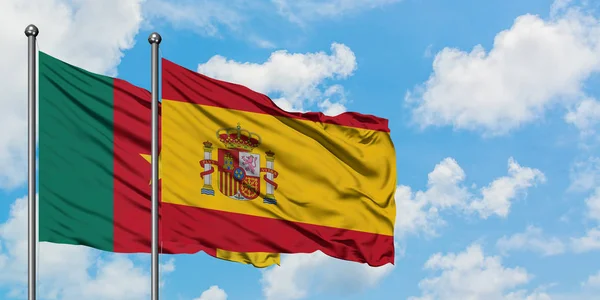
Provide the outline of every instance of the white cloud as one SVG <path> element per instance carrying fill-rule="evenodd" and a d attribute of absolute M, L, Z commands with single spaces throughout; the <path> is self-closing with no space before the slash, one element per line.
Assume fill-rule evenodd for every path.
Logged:
<path fill-rule="evenodd" d="M 429 44 L 431 45 L 428 45 L 424 51 L 423 56 L 425 58 L 429 58 L 433 56 L 433 44 Z"/>
<path fill-rule="evenodd" d="M 523 290 L 513 290 L 516 288 L 530 282 L 533 276 L 521 267 L 510 268 L 503 266 L 501 258 L 497 256 L 485 256 L 480 245 L 472 244 L 464 251 L 457 254 L 453 253 L 443 254 L 439 253 L 432 255 L 425 264 L 424 269 L 440 273 L 424 279 L 418 283 L 422 293 L 421 297 L 411 297 L 410 300 L 452 300 L 456 299 L 475 300 L 508 300 L 525 299 L 529 300 L 538 299 L 550 299 L 548 295 L 537 291 L 531 294 Z"/>
<path fill-rule="evenodd" d="M 582 286 L 589 288 L 598 289 L 600 289 L 600 271 L 593 275 L 590 275 L 586 281 L 582 283 Z"/>
<path fill-rule="evenodd" d="M 379 267 L 371 267 L 367 265 L 335 259 L 318 251 L 311 254 L 298 254 L 282 256 L 281 266 L 275 266 L 264 271 L 261 281 L 263 286 L 263 294 L 267 300 L 288 300 L 303 299 L 314 293 L 331 293 L 345 295 L 356 293 L 375 286 L 395 268 L 390 264 Z"/>
<path fill-rule="evenodd" d="M 261 48 L 268 49 L 276 48 L 277 47 L 275 43 L 273 42 L 257 36 L 255 35 L 250 35 L 249 38 L 249 40 L 255 44 L 257 46 Z"/>
<path fill-rule="evenodd" d="M 344 105 L 342 101 L 333 102 L 332 97 L 339 97 L 343 90 L 339 85 L 327 86 L 324 81 L 344 79 L 351 75 L 357 67 L 356 58 L 351 49 L 343 44 L 333 43 L 331 47 L 331 55 L 323 52 L 309 53 L 292 53 L 282 50 L 273 52 L 267 61 L 261 64 L 255 63 L 240 63 L 218 55 L 214 56 L 205 63 L 198 66 L 198 72 L 219 79 L 244 85 L 256 91 L 266 94 L 275 95 L 274 100 L 281 108 L 288 110 L 304 110 L 304 106 L 320 101 L 325 110 L 335 114 L 344 110 L 339 104 Z"/>
<path fill-rule="evenodd" d="M 574 252 L 579 253 L 592 251 L 596 251 L 600 250 L 600 227 L 589 229 L 584 236 L 580 237 L 571 238 L 571 246 Z M 596 187 L 592 194 L 589 195 L 585 200 L 586 208 L 585 213 L 588 218 L 597 222 L 598 225 L 600 225 L 600 187 Z"/>
<path fill-rule="evenodd" d="M 517 233 L 509 237 L 504 236 L 498 240 L 496 245 L 499 250 L 504 253 L 516 250 L 527 250 L 539 253 L 545 256 L 550 256 L 565 253 L 566 248 L 563 242 L 559 239 L 555 237 L 546 237 L 541 229 L 533 226 L 528 226 L 525 232 L 521 233 Z"/>
<path fill-rule="evenodd" d="M 66 0 L 33 0 L 29 1 L 11 0 L 2 0 L 0 4 L 0 41 L 0 54 L 0 88 L 3 92 L 0 102 L 0 125 L 3 129 L 0 133 L 0 188 L 13 188 L 25 182 L 27 123 L 26 101 L 27 40 L 23 32 L 26 26 L 31 23 L 37 25 L 40 30 L 38 45 L 41 50 L 68 62 L 95 72 L 114 75 L 124 50 L 132 47 L 142 19 L 141 10 L 141 0 L 72 1 Z"/>
<path fill-rule="evenodd" d="M 318 107 L 322 110 L 323 114 L 330 116 L 335 116 L 340 114 L 346 111 L 346 107 L 342 104 L 338 102 L 336 103 L 332 103 L 329 99 L 325 99 L 323 102 L 318 104 Z"/>
<path fill-rule="evenodd" d="M 144 6 L 144 15 L 153 20 L 145 25 L 152 27 L 158 19 L 166 21 L 175 27 L 193 31 L 202 35 L 220 37 L 226 32 L 233 33 L 260 48 L 271 49 L 277 47 L 273 42 L 254 32 L 253 26 L 247 26 L 253 21 L 259 19 L 263 21 L 267 19 L 280 22 L 280 16 L 284 16 L 289 21 L 302 27 L 308 25 L 306 21 L 334 17 L 339 17 L 348 13 L 358 12 L 379 7 L 401 1 L 397 0 L 309 0 L 298 1 L 280 0 L 263 1 L 229 0 L 225 2 L 217 0 L 148 0 Z"/>
<path fill-rule="evenodd" d="M 560 300 L 542 291 L 535 291 L 530 294 L 526 291 L 522 290 L 516 292 L 512 292 L 504 296 L 503 300 Z M 584 299 L 580 299 L 578 300 L 582 300 Z M 572 297 L 571 300 L 573 299 Z"/>
<path fill-rule="evenodd" d="M 396 234 L 399 238 L 410 233 L 417 233 L 421 231 L 428 235 L 436 235 L 436 229 L 446 223 L 439 216 L 440 210 L 456 207 L 464 207 L 466 202 L 470 196 L 468 189 L 462 183 L 465 178 L 465 173 L 455 160 L 451 158 L 446 158 L 434 167 L 434 169 L 428 176 L 427 191 L 422 191 L 412 192 L 410 187 L 401 185 L 396 190 L 395 198 L 397 207 L 396 230 Z"/>
<path fill-rule="evenodd" d="M 600 102 L 594 99 L 588 98 L 575 105 L 577 106 L 565 115 L 565 121 L 572 124 L 576 126 L 584 136 L 589 136 L 594 134 L 597 127 L 600 123 Z"/>
<path fill-rule="evenodd" d="M 228 1 L 226 5 L 224 2 L 207 0 L 193 1 L 186 0 L 182 1 L 148 0 L 144 6 L 144 15 L 155 20 L 166 20 L 175 27 L 195 31 L 201 34 L 211 36 L 219 35 L 219 27 L 224 26 L 230 29 L 236 29 L 240 27 L 244 19 L 239 1 Z"/>
<path fill-rule="evenodd" d="M 587 209 L 587 213 L 588 217 L 599 222 L 600 224 L 600 187 L 597 187 L 595 190 L 585 201 Z"/>
<path fill-rule="evenodd" d="M 568 190 L 581 191 L 585 192 L 592 191 L 584 201 L 585 205 L 585 216 L 589 219 L 594 221 L 600 226 L 600 158 L 596 157 L 591 157 L 586 161 L 576 162 L 571 170 L 571 184 Z M 571 238 L 571 248 L 577 253 L 600 250 L 600 227 L 588 229 L 584 236 Z"/>
<path fill-rule="evenodd" d="M 455 210 L 465 213 L 478 213 L 481 218 L 487 218 L 492 215 L 496 215 L 500 217 L 506 217 L 514 200 L 527 189 L 545 180 L 542 172 L 536 169 L 521 166 L 511 157 L 508 161 L 508 175 L 496 179 L 487 186 L 480 189 L 477 193 L 463 183 L 466 176 L 463 170 L 453 158 L 446 158 L 440 162 L 428 176 L 427 190 L 423 191 L 412 192 L 409 186 L 399 186 L 396 191 L 396 204 L 398 208 L 398 215 L 396 223 L 397 236 L 401 237 L 407 234 L 423 232 L 427 235 L 436 235 L 436 229 L 445 224 L 444 220 L 440 217 L 440 212 L 447 210 Z"/>
<path fill-rule="evenodd" d="M 591 190 L 600 185 L 600 157 L 591 157 L 584 161 L 579 161 L 574 163 L 570 171 L 570 175 L 571 183 L 569 190 L 576 191 L 587 191 Z"/>
<path fill-rule="evenodd" d="M 502 134 L 543 117 L 546 110 L 559 105 L 570 105 L 585 98 L 583 87 L 589 77 L 600 70 L 600 23 L 598 19 L 585 13 L 580 9 L 565 6 L 566 1 L 556 3 L 552 17 L 545 20 L 537 16 L 527 14 L 517 17 L 512 27 L 497 34 L 492 49 L 487 53 L 481 45 L 476 45 L 470 53 L 454 48 L 445 48 L 436 55 L 431 76 L 425 83 L 407 94 L 405 99 L 413 108 L 414 121 L 423 127 L 432 126 L 450 125 L 458 129 L 480 131 L 487 135 Z M 567 118 L 580 125 L 590 124 L 590 119 L 595 113 L 577 111 Z M 589 101 L 580 103 L 581 107 L 595 106 Z"/>
<path fill-rule="evenodd" d="M 556 0 L 552 3 L 550 11 L 551 16 L 555 16 L 558 14 L 563 12 L 567 9 L 568 9 L 573 0 Z"/>
<path fill-rule="evenodd" d="M 261 38 L 251 32 L 251 28 L 247 24 L 252 20 L 283 16 L 296 25 L 305 26 L 309 20 L 325 19 L 333 17 L 340 17 L 346 14 L 360 12 L 368 9 L 372 9 L 399 2 L 401 0 L 310 0 L 298 1 L 280 0 L 260 1 L 230 0 L 226 2 L 215 0 L 147 0 L 144 6 L 144 15 L 154 20 L 165 20 L 175 27 L 194 31 L 203 35 L 214 36 L 220 36 L 224 29 L 243 34 L 244 38 L 263 48 L 273 48 L 274 44 L 270 41 Z"/>
<path fill-rule="evenodd" d="M 543 299 L 562 300 L 594 300 L 598 299 L 598 293 L 600 290 L 600 272 L 590 275 L 585 281 L 581 282 L 581 290 L 572 290 L 566 293 L 560 293 L 554 292 L 550 294 L 550 298 L 545 298 Z"/>
<path fill-rule="evenodd" d="M 160 274 L 165 273 L 171 273 L 175 271 L 175 260 L 172 258 L 171 258 L 165 262 L 161 264 L 160 263 L 159 270 Z"/>
<path fill-rule="evenodd" d="M 600 228 L 592 228 L 586 232 L 586 236 L 575 238 L 571 238 L 571 246 L 574 252 L 579 253 L 600 250 Z"/>
<path fill-rule="evenodd" d="M 150 282 L 147 268 L 135 265 L 128 255 L 120 254 L 101 255 L 101 252 L 88 247 L 80 246 L 56 244 L 43 242 L 39 244 L 38 289 L 41 297 L 46 298 L 68 300 L 90 299 L 103 300 L 121 299 L 125 300 L 148 299 L 150 290 Z M 6 222 L 0 225 L 0 285 L 5 286 L 11 290 L 10 294 L 16 296 L 25 294 L 27 278 L 27 198 L 20 198 L 15 201 L 11 207 L 9 218 Z M 174 264 L 172 260 L 161 266 L 163 277 L 174 270 Z"/>
<path fill-rule="evenodd" d="M 195 298 L 194 300 L 227 300 L 227 295 L 225 291 L 217 286 L 211 286 L 210 288 L 206 290 L 201 294 L 199 298 Z"/>
<path fill-rule="evenodd" d="M 226 1 L 212 0 L 144 0 L 146 1 L 143 7 L 144 15 L 149 19 L 144 24 L 148 29 L 158 25 L 160 21 L 166 21 L 175 28 L 193 32 L 205 36 L 221 38 L 228 33 L 232 33 L 238 37 L 243 39 L 260 48 L 271 49 L 277 47 L 274 43 L 253 32 L 253 27 L 247 25 L 254 19 L 263 18 L 273 11 L 273 6 L 268 3 L 257 1 L 249 2 L 245 0 L 230 0 Z"/>
<path fill-rule="evenodd" d="M 323 18 L 339 17 L 345 14 L 372 9 L 393 3 L 400 2 L 400 0 L 305 0 L 301 1 L 289 0 L 271 0 L 278 8 L 279 13 L 289 18 L 290 21 L 303 25 L 308 21 Z"/>
<path fill-rule="evenodd" d="M 325 99 L 321 102 L 317 104 L 318 108 L 326 115 L 331 116 L 335 116 L 341 114 L 347 110 L 344 104 L 347 100 L 346 99 L 344 89 L 342 85 L 336 84 L 328 87 L 324 94 Z"/>
<path fill-rule="evenodd" d="M 525 193 L 527 189 L 539 183 L 544 183 L 546 179 L 543 173 L 539 170 L 521 166 L 511 157 L 508 162 L 508 176 L 504 176 L 496 179 L 489 185 L 481 190 L 482 198 L 474 201 L 470 203 L 470 209 L 478 212 L 483 219 L 495 214 L 502 217 L 506 217 L 509 212 L 511 204 L 511 200 L 515 198 L 518 193 Z"/>

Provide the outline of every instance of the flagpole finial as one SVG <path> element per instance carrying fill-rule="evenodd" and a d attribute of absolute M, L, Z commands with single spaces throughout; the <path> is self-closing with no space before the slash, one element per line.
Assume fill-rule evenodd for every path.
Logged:
<path fill-rule="evenodd" d="M 149 43 L 152 44 L 160 44 L 162 40 L 161 35 L 156 32 L 152 32 L 154 33 L 151 33 L 148 39 Z"/>
<path fill-rule="evenodd" d="M 39 30 L 35 25 L 31 24 L 26 27 L 24 32 L 27 37 L 32 36 L 37 37 L 38 33 L 39 35 Z M 159 37 L 160 39 L 160 36 Z"/>

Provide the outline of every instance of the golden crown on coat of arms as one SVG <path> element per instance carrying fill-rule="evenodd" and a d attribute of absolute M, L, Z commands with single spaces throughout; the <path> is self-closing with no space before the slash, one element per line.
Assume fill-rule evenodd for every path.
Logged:
<path fill-rule="evenodd" d="M 261 144 L 261 137 L 257 134 L 241 128 L 239 122 L 236 128 L 223 128 L 219 129 L 216 133 L 218 139 L 224 144 L 226 148 L 233 149 L 241 149 L 245 150 L 250 151 Z"/>

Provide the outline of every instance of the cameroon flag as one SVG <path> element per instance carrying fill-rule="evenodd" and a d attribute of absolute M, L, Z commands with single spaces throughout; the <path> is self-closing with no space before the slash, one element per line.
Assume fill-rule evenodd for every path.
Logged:
<path fill-rule="evenodd" d="M 39 235 L 40 241 L 88 246 L 102 250 L 125 253 L 150 252 L 151 238 L 151 191 L 150 186 L 151 170 L 150 159 L 151 129 L 151 93 L 122 80 L 91 73 L 40 52 L 39 57 Z M 249 263 L 262 268 L 279 262 L 279 255 L 268 253 L 235 253 L 199 244 L 179 244 L 160 240 L 162 253 L 192 253 L 203 251 L 215 257 L 233 261 Z M 159 229 L 166 220 L 163 214 L 159 224 Z M 170 213 L 171 218 L 181 217 Z M 199 233 L 206 231 L 199 227 Z"/>
<path fill-rule="evenodd" d="M 379 266 L 394 262 L 393 234 L 396 210 L 394 199 L 396 184 L 395 152 L 386 119 L 355 113 L 346 113 L 333 117 L 317 113 L 292 113 L 281 110 L 266 96 L 239 85 L 213 79 L 162 59 L 162 143 L 161 160 L 163 232 L 164 239 L 181 244 L 225 249 L 233 251 L 292 253 L 309 253 L 319 250 L 332 257 Z"/>

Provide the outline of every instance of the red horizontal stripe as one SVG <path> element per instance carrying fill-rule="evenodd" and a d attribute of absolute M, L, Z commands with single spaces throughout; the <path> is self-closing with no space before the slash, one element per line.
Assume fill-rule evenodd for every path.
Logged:
<path fill-rule="evenodd" d="M 372 266 L 380 266 L 390 263 L 394 263 L 394 250 L 393 237 L 344 229 L 313 225 L 247 215 L 165 203 L 161 203 L 161 213 L 163 217 L 161 224 L 162 239 L 169 247 L 168 251 L 182 251 L 182 247 L 189 247 L 188 251 L 193 250 L 195 246 L 210 249 L 222 249 L 239 252 L 305 253 L 311 253 L 319 250 L 330 256 L 345 260 L 367 263 Z"/>
<path fill-rule="evenodd" d="M 244 86 L 215 79 L 187 69 L 163 58 L 162 63 L 162 99 L 171 100 L 250 112 L 266 114 L 276 116 L 344 126 L 389 132 L 388 121 L 389 120 L 371 115 L 366 115 L 354 112 L 346 112 L 336 116 L 327 116 L 320 112 L 297 113 L 287 112 L 281 109 L 266 95 L 256 92 Z"/>

